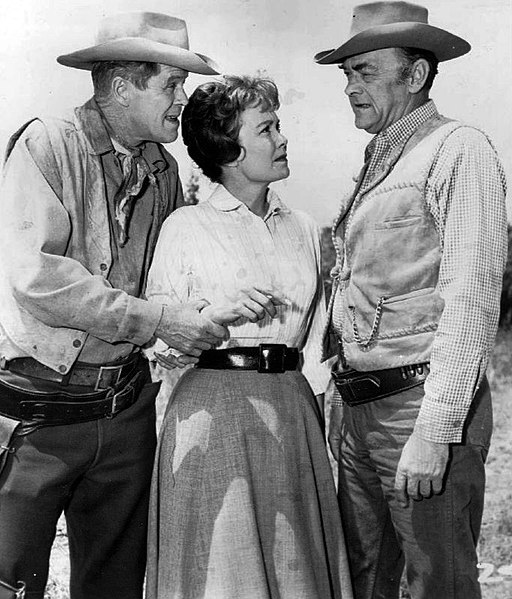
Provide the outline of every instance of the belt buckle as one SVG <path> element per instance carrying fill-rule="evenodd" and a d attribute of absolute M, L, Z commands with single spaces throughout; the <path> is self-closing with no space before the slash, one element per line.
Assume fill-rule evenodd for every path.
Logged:
<path fill-rule="evenodd" d="M 111 388 L 118 384 L 121 378 L 122 370 L 124 365 L 120 365 L 116 366 L 102 366 L 100 367 L 98 375 L 94 388 L 95 391 L 99 391 Z M 108 384 L 102 384 L 106 382 Z"/>
<path fill-rule="evenodd" d="M 122 397 L 128 392 L 132 390 L 131 384 L 129 384 L 118 392 L 112 394 L 110 404 L 110 411 L 106 415 L 107 418 L 113 418 L 120 410 L 118 405 Z"/>
<path fill-rule="evenodd" d="M 119 393 L 115 393 L 112 397 L 109 414 L 108 412 L 107 417 L 108 418 L 113 418 L 117 413 L 117 411 L 118 405 L 117 405 Z"/>
<path fill-rule="evenodd" d="M 129 383 L 116 393 L 111 390 L 112 394 L 111 399 L 110 412 L 105 416 L 108 418 L 113 418 L 123 407 L 119 405 L 120 400 L 131 393 L 134 397 L 135 394 L 136 384 L 142 374 L 139 372 L 131 379 Z"/>
<path fill-rule="evenodd" d="M 287 346 L 284 344 L 260 344 L 259 346 L 258 373 L 285 373 L 285 362 Z"/>

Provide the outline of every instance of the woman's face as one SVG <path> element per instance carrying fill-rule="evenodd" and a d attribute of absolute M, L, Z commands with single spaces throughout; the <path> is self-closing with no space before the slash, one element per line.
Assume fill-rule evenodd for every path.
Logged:
<path fill-rule="evenodd" d="M 244 176 L 248 182 L 265 184 L 283 179 L 289 176 L 289 170 L 287 158 L 287 140 L 279 131 L 279 121 L 275 112 L 264 112 L 258 107 L 245 109 L 240 116 L 241 125 L 238 142 L 242 148 L 242 152 L 238 161 L 238 172 Z"/>

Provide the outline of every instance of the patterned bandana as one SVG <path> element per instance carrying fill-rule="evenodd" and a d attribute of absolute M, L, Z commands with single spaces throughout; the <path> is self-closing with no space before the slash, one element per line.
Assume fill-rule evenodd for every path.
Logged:
<path fill-rule="evenodd" d="M 119 244 L 122 248 L 126 243 L 128 239 L 128 234 L 129 222 L 132 214 L 135 201 L 139 195 L 147 178 L 149 179 L 151 185 L 156 185 L 156 180 L 154 176 L 151 172 L 146 160 L 142 157 L 140 149 L 131 149 L 129 153 L 115 152 L 121 161 L 123 174 L 123 181 L 114 198 L 115 215 L 115 219 L 118 225 L 119 240 Z"/>

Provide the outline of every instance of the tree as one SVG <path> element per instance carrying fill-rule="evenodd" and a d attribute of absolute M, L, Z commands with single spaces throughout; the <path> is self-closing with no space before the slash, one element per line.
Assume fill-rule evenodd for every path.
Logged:
<path fill-rule="evenodd" d="M 331 227 L 322 227 L 321 232 L 321 238 L 320 236 L 322 258 L 321 263 L 321 273 L 327 300 L 329 299 L 332 288 L 332 281 L 330 275 L 331 270 L 334 266 L 336 262 L 336 255 L 331 236 L 332 232 Z"/>

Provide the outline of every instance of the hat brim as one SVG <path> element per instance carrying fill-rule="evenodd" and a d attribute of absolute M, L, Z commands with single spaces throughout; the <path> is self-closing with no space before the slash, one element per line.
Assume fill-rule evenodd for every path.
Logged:
<path fill-rule="evenodd" d="M 91 70 L 95 62 L 108 61 L 128 61 L 151 62 L 169 65 L 191 72 L 206 75 L 216 75 L 220 74 L 218 67 L 214 61 L 208 57 L 179 47 L 155 41 L 138 38 L 121 38 L 57 57 L 57 62 L 65 66 L 86 70 Z"/>
<path fill-rule="evenodd" d="M 469 43 L 463 39 L 442 29 L 426 24 L 414 22 L 402 22 L 373 27 L 363 31 L 351 38 L 337 49 L 325 50 L 315 55 L 314 59 L 319 64 L 333 64 L 340 63 L 351 56 L 357 55 L 376 50 L 394 47 L 409 47 L 431 51 L 440 62 L 456 58 L 465 54 L 470 51 L 471 47 Z"/>

